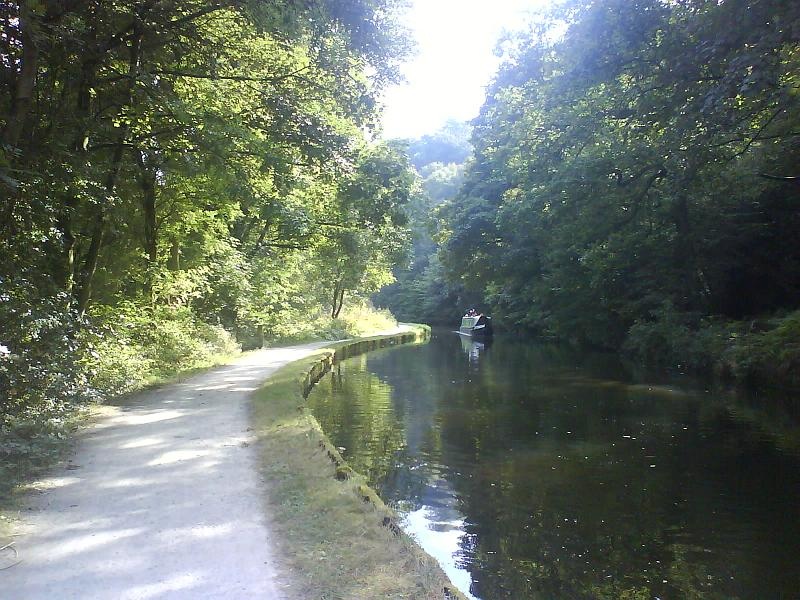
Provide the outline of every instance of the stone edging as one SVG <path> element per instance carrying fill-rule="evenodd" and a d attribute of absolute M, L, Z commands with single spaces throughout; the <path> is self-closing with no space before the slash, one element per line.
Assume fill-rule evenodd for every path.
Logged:
<path fill-rule="evenodd" d="M 412 325 L 410 330 L 398 333 L 340 342 L 328 349 L 324 349 L 319 359 L 310 369 L 302 381 L 302 395 L 305 401 L 317 382 L 339 361 L 375 350 L 397 345 L 422 342 L 430 337 L 430 327 L 426 325 Z M 319 445 L 334 466 L 336 479 L 343 481 L 350 479 L 357 474 L 348 464 L 339 451 L 332 443 L 315 418 L 303 405 L 301 409 L 309 420 L 314 424 L 320 435 Z M 396 522 L 394 512 L 387 506 L 373 488 L 363 482 L 356 485 L 356 492 L 363 502 L 372 504 L 383 516 L 381 524 L 397 536 L 402 532 Z"/>

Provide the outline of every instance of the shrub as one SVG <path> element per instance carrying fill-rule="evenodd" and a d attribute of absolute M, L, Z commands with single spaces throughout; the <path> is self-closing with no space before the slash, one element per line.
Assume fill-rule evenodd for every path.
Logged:
<path fill-rule="evenodd" d="M 136 389 L 154 379 L 168 377 L 184 370 L 211 365 L 220 357 L 238 352 L 239 348 L 232 335 L 221 327 L 205 323 L 196 319 L 189 309 L 164 307 L 154 308 L 126 304 L 116 307 L 97 307 L 94 316 L 99 324 L 92 334 L 91 352 L 85 359 L 92 372 L 91 383 L 107 396 L 115 395 Z"/>
<path fill-rule="evenodd" d="M 11 282 L 0 277 L 0 322 L 2 326 L 0 341 L 0 498 L 8 494 L 22 473 L 33 473 L 61 451 L 76 408 L 96 397 L 88 382 L 89 371 L 81 359 L 86 350 L 77 331 L 87 324 L 66 308 L 68 304 L 66 295 L 41 293 L 36 285 L 20 276 Z"/>
<path fill-rule="evenodd" d="M 651 312 L 651 319 L 647 321 L 638 321 L 629 329 L 627 337 L 623 347 L 623 351 L 649 364 L 678 367 L 687 363 L 689 354 L 695 355 L 695 339 L 692 316 L 677 311 L 670 302 L 665 302 L 659 309 Z M 695 362 L 699 357 L 693 357 Z"/>
<path fill-rule="evenodd" d="M 715 366 L 737 340 L 743 335 L 746 326 L 742 323 L 700 317 L 696 314 L 677 311 L 671 303 L 665 302 L 659 309 L 651 313 L 651 321 L 638 321 L 630 328 L 622 351 L 648 364 L 698 370 L 708 370 Z"/>
<path fill-rule="evenodd" d="M 3 347 L 0 357 L 0 414 L 13 414 L 57 410 L 66 405 L 85 401 L 86 372 L 79 359 L 83 350 L 76 332 L 81 323 L 75 314 L 65 309 L 67 304 L 64 297 L 57 295 L 52 297 L 40 296 L 32 285 L 16 285 L 6 287 L 0 298 L 0 320 L 3 324 L 0 343 Z"/>
<path fill-rule="evenodd" d="M 281 312 L 281 317 L 264 329 L 266 340 L 296 341 L 317 340 L 338 340 L 351 337 L 370 335 L 396 328 L 397 322 L 391 313 L 385 309 L 376 309 L 369 300 L 351 296 L 347 301 L 338 319 L 332 319 L 328 309 L 321 307 L 314 313 L 309 314 L 306 310 L 288 311 Z"/>
<path fill-rule="evenodd" d="M 636 322 L 630 329 L 624 348 L 625 352 L 646 363 L 698 370 L 715 370 L 718 374 L 739 380 L 800 387 L 800 310 L 766 320 L 729 321 L 709 319 L 698 319 L 690 314 L 677 312 L 669 303 L 651 314 L 652 320 Z"/>
<path fill-rule="evenodd" d="M 727 361 L 734 376 L 741 379 L 763 382 L 781 382 L 792 387 L 800 387 L 800 311 L 796 311 L 782 317 L 776 317 L 766 322 L 767 331 L 752 331 L 748 335 L 742 336 L 734 348 L 728 353 Z"/>

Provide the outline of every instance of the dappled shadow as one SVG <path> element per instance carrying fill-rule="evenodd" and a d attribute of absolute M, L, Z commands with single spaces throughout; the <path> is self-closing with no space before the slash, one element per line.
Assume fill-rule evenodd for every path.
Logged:
<path fill-rule="evenodd" d="M 84 436 L 73 460 L 37 485 L 24 519 L 29 533 L 16 539 L 22 563 L 0 574 L 3 598 L 62 598 L 280 597 L 279 587 L 271 568 L 270 542 L 261 509 L 262 502 L 248 422 L 249 396 L 275 368 L 310 353 L 310 346 L 260 351 L 240 362 L 170 386 L 132 396 L 111 415 L 98 423 Z"/>

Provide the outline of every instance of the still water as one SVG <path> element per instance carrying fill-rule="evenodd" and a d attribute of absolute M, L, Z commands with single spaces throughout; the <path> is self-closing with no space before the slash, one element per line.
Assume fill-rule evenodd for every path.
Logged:
<path fill-rule="evenodd" d="M 438 559 L 459 589 L 478 599 L 598 598 L 629 599 L 717 598 L 800 599 L 800 398 L 787 394 L 756 395 L 709 388 L 676 375 L 672 380 L 628 372 L 614 357 L 587 355 L 525 341 L 498 338 L 488 347 L 440 330 L 429 343 L 371 353 L 342 362 L 316 386 L 309 399 L 311 409 L 336 445 L 345 447 L 344 456 L 403 517 L 403 527 Z"/>

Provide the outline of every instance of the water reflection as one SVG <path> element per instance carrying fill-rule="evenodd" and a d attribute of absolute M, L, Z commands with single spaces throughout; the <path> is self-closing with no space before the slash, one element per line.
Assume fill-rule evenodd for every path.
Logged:
<path fill-rule="evenodd" d="M 470 363 L 477 365 L 479 362 L 481 357 L 488 349 L 492 343 L 492 339 L 486 339 L 482 341 L 479 341 L 467 336 L 459 335 L 461 342 L 461 346 L 463 351 L 469 358 Z"/>
<path fill-rule="evenodd" d="M 800 543 L 800 414 L 796 397 L 784 395 L 754 395 L 713 390 L 679 381 L 633 378 L 612 357 L 579 355 L 567 349 L 499 339 L 490 349 L 448 332 L 437 335 L 427 347 L 406 347 L 367 355 L 339 364 L 332 376 L 323 380 L 309 399 L 316 416 L 355 467 L 367 475 L 384 499 L 405 515 L 405 526 L 445 566 L 455 583 L 478 598 L 791 598 L 800 587 L 796 563 Z"/>

